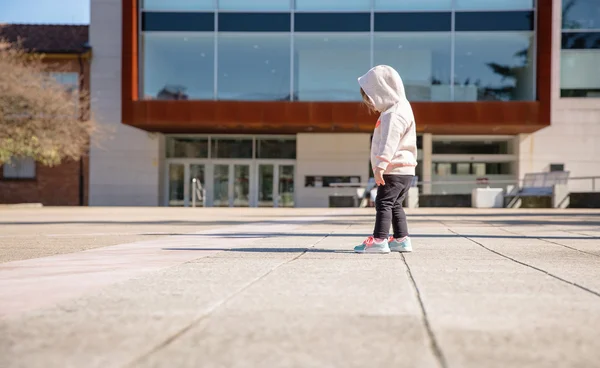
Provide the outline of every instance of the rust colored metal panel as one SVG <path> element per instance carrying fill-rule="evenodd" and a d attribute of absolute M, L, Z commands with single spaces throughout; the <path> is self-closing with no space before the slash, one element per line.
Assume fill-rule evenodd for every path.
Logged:
<path fill-rule="evenodd" d="M 537 82 L 536 86 L 537 90 L 537 98 L 540 103 L 540 110 L 539 123 L 547 127 L 551 122 L 551 103 L 552 53 L 552 35 L 553 7 L 552 0 L 537 0 L 537 76 Z"/>

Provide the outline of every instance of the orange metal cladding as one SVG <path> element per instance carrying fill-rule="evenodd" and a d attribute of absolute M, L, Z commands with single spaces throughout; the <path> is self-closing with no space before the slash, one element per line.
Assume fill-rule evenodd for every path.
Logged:
<path fill-rule="evenodd" d="M 371 132 L 377 117 L 370 114 L 360 102 L 292 102 L 278 101 L 260 102 L 238 101 L 178 101 L 138 100 L 138 23 L 137 0 L 123 0 L 122 123 L 148 131 L 168 133 L 220 133 L 241 134 L 245 133 L 268 134 L 277 134 L 305 132 Z M 417 122 L 417 131 L 438 134 L 508 134 L 531 133 L 550 125 L 551 89 L 552 0 L 537 0 L 537 101 L 515 101 L 507 102 L 491 101 L 469 102 L 413 102 L 413 106 Z"/>

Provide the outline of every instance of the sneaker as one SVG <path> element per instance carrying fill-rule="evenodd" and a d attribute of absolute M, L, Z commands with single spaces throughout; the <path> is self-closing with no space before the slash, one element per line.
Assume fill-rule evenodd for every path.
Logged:
<path fill-rule="evenodd" d="M 387 238 L 380 242 L 376 242 L 374 238 L 370 236 L 360 245 L 354 248 L 355 253 L 368 253 L 385 254 L 390 253 L 390 250 Z"/>
<path fill-rule="evenodd" d="M 393 237 L 390 237 L 388 243 L 389 243 L 389 247 L 391 251 L 402 252 L 412 252 L 412 246 L 410 237 L 406 237 L 401 240 L 394 239 Z"/>

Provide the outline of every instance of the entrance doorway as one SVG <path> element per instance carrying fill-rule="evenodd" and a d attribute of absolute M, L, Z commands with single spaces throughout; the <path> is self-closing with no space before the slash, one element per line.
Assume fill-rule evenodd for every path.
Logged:
<path fill-rule="evenodd" d="M 295 165 L 294 160 L 282 160 L 278 161 L 266 160 L 170 160 L 168 164 L 167 201 L 166 206 L 191 206 L 193 199 L 194 191 L 200 189 L 205 191 L 206 197 L 196 197 L 196 206 L 221 207 L 294 207 L 295 203 L 294 193 Z M 194 188 L 193 179 L 198 183 L 199 188 Z"/>

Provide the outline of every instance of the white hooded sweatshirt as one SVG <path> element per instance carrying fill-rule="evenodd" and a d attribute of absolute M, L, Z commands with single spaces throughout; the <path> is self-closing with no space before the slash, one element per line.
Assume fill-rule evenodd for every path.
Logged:
<path fill-rule="evenodd" d="M 415 120 L 411 106 L 405 95 L 405 90 L 400 75 L 392 67 L 385 65 L 380 65 L 371 69 L 364 75 L 358 79 L 358 83 L 376 108 L 381 113 L 373 134 L 371 150 L 371 163 L 374 171 L 377 167 L 384 170 L 384 174 L 401 175 L 415 175 L 415 168 L 417 164 L 417 152 Z"/>

